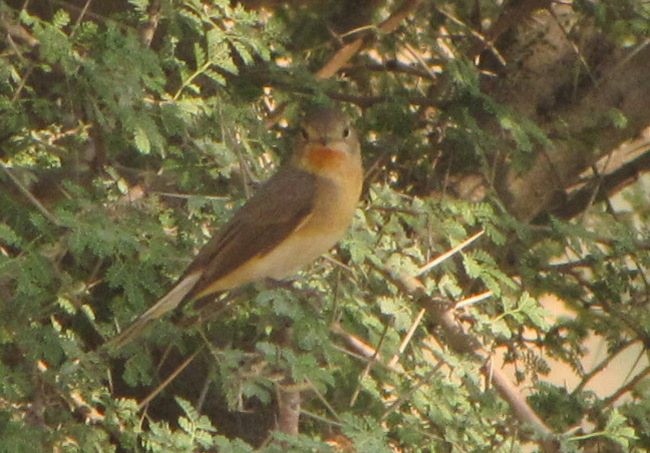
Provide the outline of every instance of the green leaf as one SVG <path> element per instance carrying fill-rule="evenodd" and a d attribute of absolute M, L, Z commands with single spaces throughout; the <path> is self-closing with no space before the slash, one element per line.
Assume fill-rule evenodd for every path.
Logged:
<path fill-rule="evenodd" d="M 127 384 L 133 387 L 141 384 L 146 385 L 151 384 L 154 368 L 152 359 L 146 351 L 142 350 L 137 350 L 135 354 L 126 361 L 123 376 L 124 379 Z"/>
<path fill-rule="evenodd" d="M 60 29 L 66 26 L 70 23 L 70 18 L 69 14 L 65 11 L 61 9 L 57 10 L 52 19 L 52 24 L 55 28 L 59 28 Z"/>
<path fill-rule="evenodd" d="M 194 43 L 194 50 L 195 64 L 197 69 L 202 67 L 206 63 L 207 59 L 206 54 L 202 47 L 198 43 Z"/>
<path fill-rule="evenodd" d="M 534 325 L 544 331 L 549 331 L 550 325 L 547 319 L 550 318 L 550 314 L 540 305 L 538 301 L 534 299 L 525 291 L 521 296 L 518 302 L 518 307 L 522 313 L 526 315 Z"/>
<path fill-rule="evenodd" d="M 20 237 L 11 227 L 4 223 L 0 223 L 0 241 L 1 241 L 10 246 L 16 246 L 20 247 L 22 242 Z"/>
<path fill-rule="evenodd" d="M 222 453 L 251 453 L 257 450 L 247 444 L 243 441 L 239 439 L 232 439 L 232 440 L 220 435 L 215 437 L 215 447 L 217 447 L 218 451 Z"/>
<path fill-rule="evenodd" d="M 343 431 L 353 442 L 357 451 L 381 453 L 388 453 L 393 451 L 388 445 L 385 432 L 380 423 L 370 416 L 362 416 L 350 413 L 346 413 L 341 416 L 342 421 L 344 422 Z"/>
<path fill-rule="evenodd" d="M 623 447 L 628 448 L 630 445 L 630 441 L 635 441 L 637 437 L 634 429 L 627 425 L 627 420 L 618 410 L 614 409 L 611 412 L 604 430 L 604 434 L 609 438 Z"/>
<path fill-rule="evenodd" d="M 206 69 L 202 74 L 206 76 L 212 80 L 216 83 L 221 86 L 226 86 L 226 79 L 222 75 L 215 71 L 211 69 Z"/>
<path fill-rule="evenodd" d="M 136 127 L 134 131 L 134 139 L 136 147 L 141 153 L 145 154 L 149 154 L 151 150 L 151 144 L 147 133 L 144 128 L 140 127 Z"/>
<path fill-rule="evenodd" d="M 136 11 L 142 15 L 146 15 L 149 5 L 149 0 L 128 0 L 128 3 L 133 6 Z"/>
<path fill-rule="evenodd" d="M 615 127 L 619 129 L 623 129 L 627 127 L 629 121 L 625 115 L 620 110 L 616 109 L 611 109 L 608 111 L 608 115 L 612 123 Z"/>

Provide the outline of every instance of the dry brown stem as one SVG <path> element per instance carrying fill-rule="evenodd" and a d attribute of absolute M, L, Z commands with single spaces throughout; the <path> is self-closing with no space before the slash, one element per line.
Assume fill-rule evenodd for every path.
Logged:
<path fill-rule="evenodd" d="M 412 297 L 422 307 L 427 310 L 429 315 L 441 329 L 445 340 L 444 343 L 457 353 L 470 355 L 477 362 L 482 363 L 481 372 L 508 404 L 519 421 L 532 427 L 537 435 L 539 445 L 542 450 L 549 453 L 558 451 L 555 435 L 550 429 L 539 417 L 528 404 L 525 398 L 520 391 L 500 369 L 492 366 L 492 357 L 476 336 L 466 331 L 463 325 L 455 318 L 452 305 L 442 303 L 427 294 L 425 288 L 417 278 L 406 275 L 396 275 L 387 270 L 381 270 L 383 274 L 387 276 L 404 292 Z"/>
<path fill-rule="evenodd" d="M 315 75 L 317 79 L 326 79 L 331 77 L 335 74 L 356 54 L 367 44 L 369 34 L 364 37 L 358 38 L 339 49 L 330 59 Z M 406 0 L 401 7 L 394 12 L 391 16 L 378 25 L 377 30 L 383 33 L 389 33 L 396 29 L 404 19 L 410 15 L 422 2 L 422 0 Z"/>

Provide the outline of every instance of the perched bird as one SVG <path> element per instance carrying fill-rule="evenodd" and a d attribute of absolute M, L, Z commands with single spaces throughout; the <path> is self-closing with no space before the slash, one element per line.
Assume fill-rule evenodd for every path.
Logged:
<path fill-rule="evenodd" d="M 306 115 L 299 133 L 292 158 L 249 199 L 200 251 L 173 288 L 127 328 L 107 343 L 112 347 L 119 348 L 138 336 L 146 325 L 178 307 L 180 303 L 193 301 L 252 282 L 268 278 L 278 280 L 291 275 L 330 249 L 344 235 L 351 221 L 360 196 L 363 179 L 359 140 L 347 117 L 339 111 L 331 108 L 319 108 Z"/>

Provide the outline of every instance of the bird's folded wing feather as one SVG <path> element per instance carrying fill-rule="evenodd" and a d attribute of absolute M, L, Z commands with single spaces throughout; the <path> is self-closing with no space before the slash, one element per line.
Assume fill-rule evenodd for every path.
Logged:
<path fill-rule="evenodd" d="M 314 206 L 315 186 L 316 177 L 311 173 L 286 166 L 265 183 L 256 193 L 234 216 L 209 243 L 205 245 L 189 267 L 185 275 L 200 271 L 202 275 L 188 296 L 188 300 L 200 293 L 218 279 L 228 274 L 252 258 L 266 254 L 297 229 L 312 212 Z"/>
<path fill-rule="evenodd" d="M 110 347 L 118 348 L 133 340 L 152 321 L 175 309 L 181 302 L 190 300 L 220 278 L 233 271 L 253 257 L 267 253 L 291 233 L 296 230 L 311 213 L 314 204 L 315 186 L 315 176 L 310 173 L 286 166 L 266 182 L 256 193 L 210 241 L 200 251 L 171 291 L 170 291 L 117 336 L 109 341 Z"/>

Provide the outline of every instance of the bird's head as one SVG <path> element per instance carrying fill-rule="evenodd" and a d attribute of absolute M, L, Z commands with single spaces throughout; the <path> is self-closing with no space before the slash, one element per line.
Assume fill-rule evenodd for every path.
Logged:
<path fill-rule="evenodd" d="M 345 166 L 360 163 L 360 147 L 357 134 L 348 117 L 339 110 L 331 108 L 319 108 L 311 111 L 305 116 L 302 122 L 297 139 L 296 150 L 294 157 L 294 164 L 309 171 L 320 173 L 340 169 Z"/>

